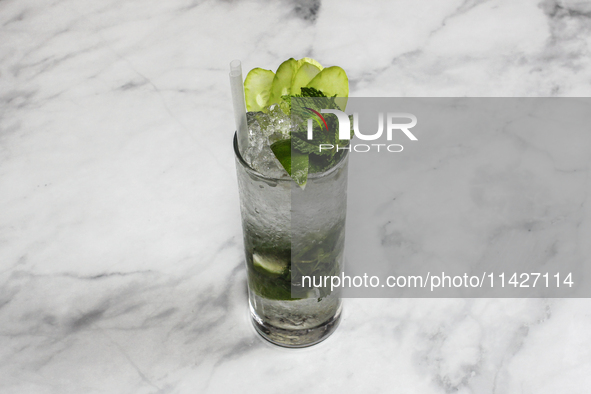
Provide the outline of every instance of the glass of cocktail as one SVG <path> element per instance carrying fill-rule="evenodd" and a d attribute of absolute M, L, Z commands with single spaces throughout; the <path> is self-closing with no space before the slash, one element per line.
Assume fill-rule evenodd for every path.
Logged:
<path fill-rule="evenodd" d="M 318 286 L 319 278 L 340 275 L 343 265 L 345 230 L 348 157 L 346 149 L 320 157 L 313 152 L 304 158 L 293 142 L 297 135 L 294 119 L 284 106 L 277 104 L 266 107 L 264 111 L 249 111 L 246 116 L 247 135 L 240 139 L 240 130 L 235 134 L 233 143 L 236 161 L 248 282 L 250 311 L 254 327 L 266 339 L 278 345 L 289 347 L 304 347 L 320 342 L 331 334 L 339 324 L 341 313 L 341 299 L 338 293 L 325 286 Z"/>

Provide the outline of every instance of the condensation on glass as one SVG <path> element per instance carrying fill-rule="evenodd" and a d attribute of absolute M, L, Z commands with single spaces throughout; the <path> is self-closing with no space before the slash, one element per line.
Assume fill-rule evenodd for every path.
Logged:
<path fill-rule="evenodd" d="M 240 155 L 235 137 L 234 142 L 248 281 L 249 301 L 252 320 L 257 331 L 266 339 L 278 345 L 289 347 L 304 347 L 320 342 L 335 330 L 340 320 L 341 312 L 341 297 L 335 292 L 309 285 L 312 281 L 304 277 L 317 278 L 327 275 L 339 275 L 342 269 L 345 232 L 348 156 L 344 154 L 336 165 L 324 173 L 311 174 L 303 190 L 289 177 L 278 179 L 266 177 L 250 168 Z"/>

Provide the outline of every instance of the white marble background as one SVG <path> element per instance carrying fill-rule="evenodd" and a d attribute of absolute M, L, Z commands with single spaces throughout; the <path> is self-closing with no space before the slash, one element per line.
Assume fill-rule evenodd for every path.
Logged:
<path fill-rule="evenodd" d="M 0 0 L 0 393 L 196 393 L 256 392 L 479 393 L 589 393 L 591 378 L 591 300 L 538 300 L 452 299 L 348 300 L 342 325 L 328 341 L 305 350 L 286 350 L 267 344 L 255 334 L 248 321 L 237 194 L 231 139 L 233 127 L 227 64 L 238 57 L 246 69 L 259 66 L 274 69 L 287 57 L 313 56 L 326 65 L 338 64 L 348 71 L 353 96 L 586 96 L 591 92 L 591 2 L 582 0 L 346 1 L 295 0 L 265 1 L 148 1 Z M 576 252 L 588 260 L 591 250 L 583 240 L 591 231 L 589 155 L 580 156 L 571 170 L 580 171 L 582 196 L 573 197 L 579 213 Z"/>

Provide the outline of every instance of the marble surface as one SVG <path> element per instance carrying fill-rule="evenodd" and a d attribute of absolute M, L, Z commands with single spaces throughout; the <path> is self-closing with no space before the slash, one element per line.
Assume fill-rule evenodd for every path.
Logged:
<path fill-rule="evenodd" d="M 258 66 L 274 69 L 287 57 L 313 56 L 326 65 L 339 64 L 350 74 L 351 96 L 588 96 L 591 91 L 591 2 L 582 0 L 342 1 L 299 0 L 261 1 L 146 1 L 0 0 L 0 393 L 167 393 L 286 392 L 513 393 L 588 393 L 591 382 L 591 301 L 584 299 L 347 299 L 342 325 L 330 339 L 309 349 L 291 350 L 274 347 L 257 336 L 249 323 L 237 191 L 231 139 L 233 127 L 227 64 L 241 58 L 245 70 Z M 570 199 L 578 221 L 571 246 L 585 260 L 591 255 L 588 243 L 591 217 L 588 142 L 583 139 L 580 156 L 564 154 L 557 171 L 580 177 L 579 194 Z"/>

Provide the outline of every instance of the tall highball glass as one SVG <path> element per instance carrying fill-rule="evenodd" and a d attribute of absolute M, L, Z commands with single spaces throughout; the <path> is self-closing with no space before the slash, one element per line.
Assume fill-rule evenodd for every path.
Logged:
<path fill-rule="evenodd" d="M 309 174 L 305 188 L 300 187 L 289 177 L 279 179 L 267 177 L 252 169 L 240 155 L 235 135 L 234 143 L 246 262 L 250 310 L 254 327 L 264 338 L 275 344 L 287 347 L 303 347 L 315 344 L 328 337 L 337 327 L 341 318 L 342 302 L 338 292 L 320 284 L 319 280 L 326 276 L 340 275 L 343 267 L 347 192 L 348 155 L 344 152 L 333 167 L 322 173 Z"/>

